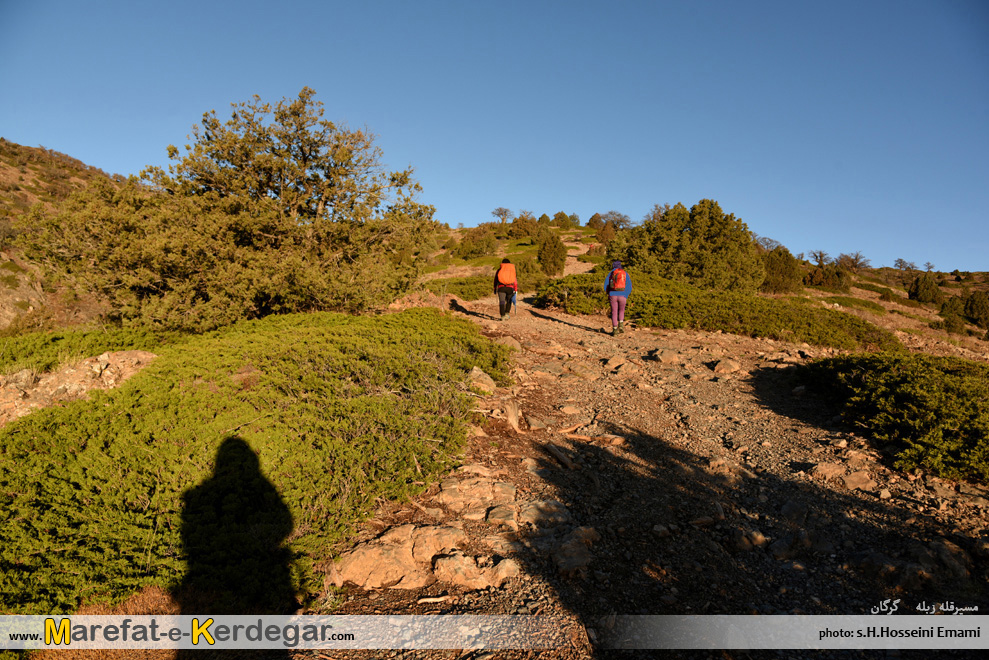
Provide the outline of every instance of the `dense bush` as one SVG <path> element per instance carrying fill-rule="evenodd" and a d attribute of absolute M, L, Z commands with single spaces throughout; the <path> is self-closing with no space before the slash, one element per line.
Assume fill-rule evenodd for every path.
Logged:
<path fill-rule="evenodd" d="M 850 291 L 851 283 L 851 277 L 848 271 L 838 264 L 833 262 L 815 268 L 804 277 L 804 283 L 809 286 L 819 287 L 826 290 L 846 293 Z"/>
<path fill-rule="evenodd" d="M 920 303 L 929 303 L 940 304 L 944 297 L 940 289 L 937 284 L 937 280 L 934 274 L 929 272 L 924 272 L 919 275 L 913 280 L 908 289 L 908 295 L 909 299 L 914 300 Z"/>
<path fill-rule="evenodd" d="M 297 589 L 314 595 L 322 587 L 312 565 L 332 556 L 335 547 L 371 509 L 377 499 L 409 497 L 450 468 L 465 438 L 471 399 L 465 395 L 467 373 L 477 365 L 503 381 L 508 351 L 483 339 L 472 324 L 427 308 L 374 317 L 324 313 L 281 316 L 239 324 L 171 346 L 156 346 L 157 360 L 114 391 L 93 394 L 92 399 L 37 411 L 0 430 L 0 503 L 5 519 L 0 528 L 0 611 L 7 613 L 71 613 L 86 599 L 120 600 L 149 584 L 173 588 L 185 574 L 183 495 L 211 476 L 218 448 L 235 433 L 256 453 L 261 473 L 273 485 L 295 523 L 289 541 Z"/>
<path fill-rule="evenodd" d="M 540 235 L 537 241 L 539 247 L 537 255 L 538 261 L 543 272 L 551 277 L 562 273 L 565 265 L 567 254 L 567 250 L 563 243 L 556 232 L 549 230 L 545 230 Z"/>
<path fill-rule="evenodd" d="M 295 100 L 284 100 L 272 107 L 259 101 L 235 105 L 231 120 L 221 122 L 214 111 L 206 114 L 183 158 L 175 147 L 168 147 L 175 164 L 166 172 L 154 167 L 120 185 L 98 177 L 90 187 L 73 195 L 57 212 L 39 206 L 20 223 L 25 232 L 19 239 L 29 257 L 43 264 L 55 280 L 107 299 L 114 317 L 166 329 L 208 330 L 245 318 L 258 318 L 274 313 L 325 309 L 357 311 L 383 306 L 410 288 L 416 279 L 418 257 L 438 225 L 432 220 L 433 208 L 413 201 L 418 188 L 409 171 L 387 172 L 379 165 L 380 153 L 367 133 L 343 130 L 322 119 L 322 106 L 307 87 Z"/>
<path fill-rule="evenodd" d="M 897 466 L 904 469 L 923 468 L 945 477 L 989 480 L 989 365 L 953 358 L 898 353 L 836 357 L 818 361 L 806 367 L 807 379 L 828 396 L 834 396 L 843 405 L 843 416 L 848 423 L 864 429 L 878 442 L 895 450 Z"/>
<path fill-rule="evenodd" d="M 989 329 L 989 294 L 985 291 L 978 290 L 973 292 L 966 298 L 964 306 L 964 315 L 980 327 L 984 329 Z"/>
<path fill-rule="evenodd" d="M 627 266 L 640 272 L 684 282 L 706 289 L 755 292 L 764 280 L 765 274 L 754 236 L 745 223 L 731 214 L 725 214 L 716 201 L 705 199 L 695 204 L 689 211 L 681 204 L 671 207 L 655 206 L 651 214 L 646 217 L 642 225 L 620 233 L 608 244 L 608 261 L 619 259 Z"/>
<path fill-rule="evenodd" d="M 630 271 L 633 285 L 627 316 L 641 325 L 668 328 L 689 328 L 809 343 L 847 349 L 868 349 L 898 350 L 902 347 L 892 334 L 853 315 L 789 299 L 770 299 L 751 294 L 708 291 L 666 279 Z M 542 307 L 559 307 L 572 314 L 594 314 L 607 309 L 607 299 L 603 291 L 605 271 L 569 276 L 550 283 L 538 292 L 535 304 Z"/>
<path fill-rule="evenodd" d="M 786 293 L 795 291 L 801 288 L 802 280 L 800 262 L 783 246 L 779 245 L 761 255 L 765 274 L 760 290 L 767 293 Z"/>
<path fill-rule="evenodd" d="M 468 230 L 462 237 L 458 246 L 453 252 L 453 256 L 464 260 L 468 260 L 492 255 L 496 252 L 497 241 L 494 233 L 490 227 L 486 225 L 482 225 Z"/>
<path fill-rule="evenodd" d="M 425 283 L 426 288 L 437 295 L 454 295 L 463 300 L 471 301 L 479 299 L 492 294 L 493 288 L 493 277 L 478 275 L 479 276 L 442 278 L 433 279 Z"/>

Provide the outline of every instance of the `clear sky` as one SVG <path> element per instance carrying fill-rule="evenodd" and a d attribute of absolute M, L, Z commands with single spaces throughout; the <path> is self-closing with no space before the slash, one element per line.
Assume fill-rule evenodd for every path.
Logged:
<path fill-rule="evenodd" d="M 424 190 L 420 201 L 435 205 L 439 221 L 470 226 L 489 220 L 495 207 L 552 214 L 561 210 L 587 217 L 614 209 L 638 221 L 657 204 L 715 199 L 758 234 L 780 241 L 793 251 L 861 252 L 879 267 L 900 258 L 946 270 L 989 270 L 989 7 L 985 0 L 659 1 L 418 1 L 168 0 L 0 0 L 0 135 L 15 143 L 53 148 L 111 173 L 135 174 L 148 165 L 166 165 L 168 144 L 181 147 L 204 112 L 258 96 L 269 102 L 297 95 L 304 85 L 315 89 L 329 119 L 376 133 L 386 164 L 397 170 L 412 165 Z"/>

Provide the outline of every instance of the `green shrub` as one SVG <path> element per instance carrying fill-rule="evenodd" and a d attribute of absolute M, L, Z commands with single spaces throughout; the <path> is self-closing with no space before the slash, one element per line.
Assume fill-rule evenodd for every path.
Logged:
<path fill-rule="evenodd" d="M 482 225 L 471 229 L 466 232 L 461 239 L 459 244 L 452 253 L 454 257 L 467 260 L 494 255 L 497 243 L 495 236 L 491 228 L 485 225 Z"/>
<path fill-rule="evenodd" d="M 924 272 L 917 276 L 911 284 L 908 290 L 908 295 L 909 299 L 914 300 L 920 303 L 929 303 L 940 304 L 943 299 L 943 295 L 937 285 L 936 277 L 931 272 Z"/>
<path fill-rule="evenodd" d="M 989 293 L 979 290 L 971 293 L 966 299 L 964 303 L 964 315 L 970 319 L 975 324 L 984 329 L 989 329 Z"/>
<path fill-rule="evenodd" d="M 336 546 L 372 508 L 378 498 L 405 498 L 451 467 L 465 439 L 471 400 L 465 393 L 467 372 L 477 365 L 504 382 L 508 351 L 482 338 L 474 325 L 428 308 L 374 317 L 359 317 L 328 313 L 276 316 L 189 339 L 180 345 L 157 347 L 158 359 L 115 391 L 94 393 L 91 399 L 37 411 L 0 430 L 0 501 L 5 521 L 0 527 L 0 611 L 7 613 L 70 613 L 85 599 L 119 601 L 148 584 L 174 588 L 187 570 L 183 554 L 183 494 L 210 477 L 218 447 L 233 434 L 244 440 L 258 457 L 261 471 L 290 510 L 294 525 L 289 544 L 297 590 L 314 595 L 321 586 L 312 565 L 333 555 Z"/>
<path fill-rule="evenodd" d="M 689 328 L 808 343 L 847 349 L 872 348 L 897 351 L 902 347 L 893 335 L 851 314 L 824 308 L 811 302 L 788 299 L 769 299 L 751 294 L 707 291 L 665 279 L 630 271 L 633 288 L 626 314 L 641 325 L 676 329 Z M 535 304 L 541 307 L 559 307 L 572 314 L 593 314 L 605 310 L 608 304 L 603 285 L 606 270 L 588 274 L 572 275 L 552 282 L 538 292 Z"/>
<path fill-rule="evenodd" d="M 565 265 L 567 254 L 566 248 L 555 231 L 546 230 L 539 235 L 538 242 L 539 247 L 537 258 L 543 272 L 547 275 L 552 276 L 557 275 L 562 273 Z"/>
<path fill-rule="evenodd" d="M 765 277 L 760 287 L 761 291 L 768 293 L 787 293 L 796 291 L 801 288 L 802 280 L 800 262 L 783 246 L 776 246 L 775 248 L 763 254 L 762 259 L 765 272 Z"/>
<path fill-rule="evenodd" d="M 757 243 L 745 223 L 731 214 L 725 214 L 715 200 L 703 199 L 688 210 L 682 204 L 662 207 L 657 205 L 641 225 L 619 233 L 610 241 L 601 240 L 608 245 L 608 261 L 619 260 L 629 268 L 648 274 L 680 281 L 706 289 L 739 291 L 754 293 L 764 281 L 765 275 Z"/>
<path fill-rule="evenodd" d="M 454 295 L 463 300 L 471 301 L 479 299 L 492 294 L 493 286 L 493 277 L 478 275 L 479 276 L 444 278 L 433 279 L 425 283 L 426 288 L 437 295 L 444 295 L 449 294 Z"/>
<path fill-rule="evenodd" d="M 846 293 L 850 291 L 851 283 L 851 277 L 848 271 L 836 263 L 830 263 L 823 266 L 816 267 L 804 277 L 804 284 L 820 288 L 825 290 Z"/>
<path fill-rule="evenodd" d="M 899 353 L 835 357 L 815 362 L 805 368 L 808 381 L 842 405 L 844 418 L 849 423 L 864 429 L 882 446 L 892 446 L 896 453 L 896 465 L 903 469 L 924 468 L 944 477 L 989 480 L 989 366 L 963 359 Z"/>

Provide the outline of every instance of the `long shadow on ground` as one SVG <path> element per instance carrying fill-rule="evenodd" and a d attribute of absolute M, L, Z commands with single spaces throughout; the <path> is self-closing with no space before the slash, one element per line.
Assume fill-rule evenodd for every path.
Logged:
<path fill-rule="evenodd" d="M 611 433 L 624 438 L 624 445 L 606 446 L 581 441 L 567 443 L 560 437 L 532 432 L 533 441 L 555 442 L 578 467 L 568 470 L 550 450 L 540 460 L 540 473 L 554 488 L 573 518 L 556 539 L 578 526 L 591 526 L 603 537 L 592 545 L 593 561 L 575 576 L 563 576 L 549 552 L 528 552 L 524 558 L 526 571 L 542 575 L 557 589 L 561 601 L 601 638 L 607 636 L 608 615 L 651 614 L 825 614 L 866 615 L 883 600 L 900 598 L 900 613 L 914 614 L 917 603 L 949 600 L 986 611 L 985 562 L 960 552 L 950 539 L 916 538 L 915 515 L 906 508 L 823 487 L 806 478 L 787 479 L 740 465 L 700 456 L 682 446 L 673 420 L 663 430 L 647 432 L 641 429 L 598 423 L 596 433 Z M 887 657 L 886 651 L 736 652 L 639 651 L 634 657 Z M 981 657 L 976 653 L 938 651 L 938 657 Z M 930 651 L 904 652 L 901 657 L 930 657 Z M 599 650 L 598 657 L 614 657 L 613 652 Z M 664 412 L 657 408 L 658 428 Z M 551 538 L 534 542 L 550 545 Z"/>

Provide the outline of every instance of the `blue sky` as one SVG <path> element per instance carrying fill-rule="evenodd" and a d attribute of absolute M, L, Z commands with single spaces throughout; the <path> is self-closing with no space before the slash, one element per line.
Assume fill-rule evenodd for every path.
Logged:
<path fill-rule="evenodd" d="M 989 3 L 982 0 L 598 2 L 428 1 L 301 2 L 0 0 L 0 135 L 16 143 L 53 148 L 112 173 L 135 174 L 148 165 L 166 165 L 168 144 L 182 145 L 204 112 L 259 95 L 268 102 L 297 95 L 303 85 L 315 89 L 329 119 L 376 133 L 386 164 L 395 169 L 412 165 L 423 188 L 421 201 L 435 205 L 439 221 L 470 226 L 491 220 L 494 207 L 589 215 L 615 209 L 638 221 L 656 204 L 715 199 L 759 235 L 779 240 L 795 253 L 821 249 L 833 255 L 860 250 L 877 267 L 901 258 L 945 270 L 989 270 Z"/>

